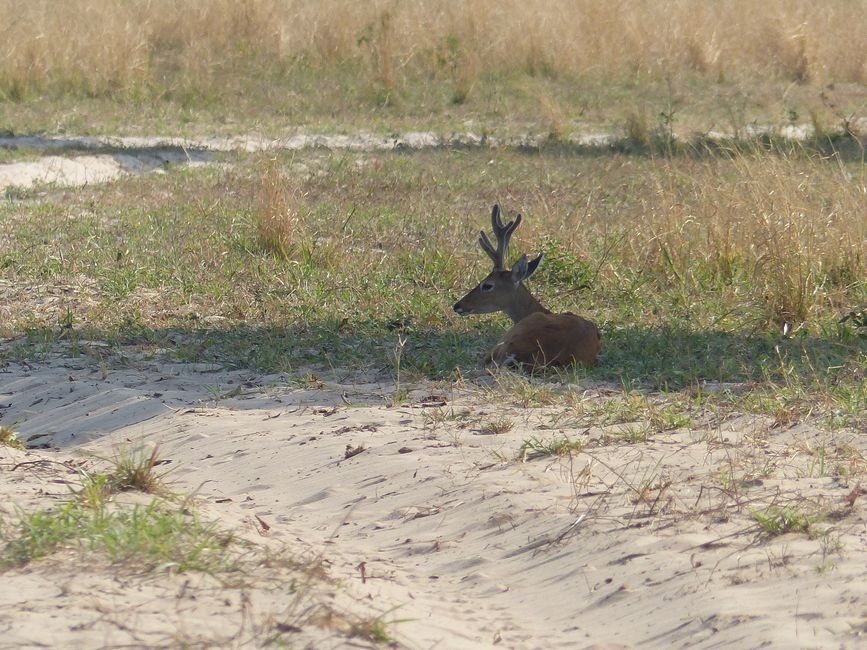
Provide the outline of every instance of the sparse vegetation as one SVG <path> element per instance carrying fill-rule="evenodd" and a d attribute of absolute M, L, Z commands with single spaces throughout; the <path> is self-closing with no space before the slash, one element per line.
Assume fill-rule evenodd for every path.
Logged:
<path fill-rule="evenodd" d="M 161 472 L 156 469 L 160 462 L 159 455 L 159 445 L 152 445 L 149 450 L 142 445 L 131 449 L 127 447 L 120 447 L 112 461 L 113 467 L 107 477 L 107 487 L 113 491 L 135 490 L 151 494 L 166 494 L 164 479 L 168 471 Z"/>
<path fill-rule="evenodd" d="M 581 450 L 584 445 L 580 440 L 573 440 L 566 436 L 556 437 L 556 436 L 549 440 L 544 440 L 535 436 L 523 441 L 518 451 L 517 458 L 523 461 L 546 457 L 557 457 L 566 456 Z"/>
<path fill-rule="evenodd" d="M 320 557 L 298 559 L 285 549 L 259 545 L 220 528 L 216 523 L 204 523 L 194 500 L 157 497 L 145 504 L 132 502 L 119 491 L 135 488 L 155 492 L 152 480 L 133 485 L 120 479 L 125 476 L 124 465 L 149 466 L 154 453 L 142 453 L 137 446 L 132 463 L 128 452 L 120 452 L 107 472 L 85 471 L 84 464 L 65 464 L 66 468 L 77 467 L 81 484 L 72 490 L 71 499 L 45 494 L 41 499 L 50 503 L 48 507 L 0 518 L 0 573 L 15 576 L 26 566 L 25 572 L 56 571 L 58 565 L 72 561 L 79 568 L 102 577 L 107 568 L 115 579 L 122 577 L 123 590 L 141 588 L 140 579 L 153 580 L 156 574 L 198 572 L 211 580 L 201 582 L 185 577 L 181 591 L 194 599 L 218 588 L 221 607 L 235 598 L 242 602 L 252 589 L 278 594 L 274 602 L 279 609 L 278 618 L 271 610 L 249 629 L 243 627 L 223 637 L 219 645 L 242 638 L 259 647 L 285 644 L 295 639 L 305 626 L 325 627 L 336 634 L 383 644 L 392 643 L 389 627 L 402 622 L 396 619 L 386 620 L 388 613 L 366 617 L 336 609 L 334 601 L 317 591 L 320 586 L 331 584 Z M 32 462 L 44 466 L 63 465 L 44 458 Z M 158 579 L 165 580 L 170 593 L 173 584 L 157 574 Z M 51 563 L 39 563 L 49 557 Z"/>
<path fill-rule="evenodd" d="M 764 535 L 771 537 L 793 532 L 811 533 L 815 524 L 822 519 L 819 515 L 807 513 L 795 507 L 781 507 L 772 506 L 763 511 L 753 512 L 752 516 Z"/>
<path fill-rule="evenodd" d="M 24 449 L 25 447 L 23 443 L 18 438 L 16 433 L 12 428 L 5 426 L 0 426 L 0 445 L 4 445 L 10 447 L 18 449 Z"/>
<path fill-rule="evenodd" d="M 153 493 L 156 489 L 156 479 L 151 475 L 153 455 L 144 455 L 132 460 L 126 455 L 118 457 L 115 470 L 109 474 L 81 472 L 81 487 L 74 491 L 72 498 L 50 509 L 18 514 L 18 520 L 2 529 L 5 545 L 0 552 L 0 567 L 20 566 L 34 561 L 63 548 L 102 555 L 114 563 L 122 563 L 129 568 L 152 570 L 158 567 L 178 571 L 201 571 L 211 573 L 231 570 L 241 551 L 234 549 L 231 536 L 220 532 L 213 526 L 204 524 L 187 505 L 157 499 L 146 505 L 125 505 L 112 501 L 112 495 L 119 490 L 138 489 Z"/>
<path fill-rule="evenodd" d="M 382 616 L 364 620 L 356 621 L 350 624 L 348 635 L 351 638 L 359 638 L 374 642 L 378 644 L 392 644 L 394 641 L 389 631 L 389 624 Z"/>
<path fill-rule="evenodd" d="M 102 554 L 111 562 L 121 562 L 129 568 L 152 570 L 158 567 L 179 571 L 201 571 L 214 573 L 232 569 L 231 538 L 178 508 L 155 503 L 110 509 L 106 504 L 94 507 L 83 500 L 75 499 L 53 511 L 22 513 L 17 523 L 10 527 L 15 531 L 0 554 L 0 565 L 17 566 L 32 562 L 61 548 L 67 548 L 84 552 Z"/>
<path fill-rule="evenodd" d="M 507 417 L 498 417 L 482 423 L 479 429 L 480 433 L 484 435 L 498 435 L 507 433 L 513 429 L 515 424 L 514 421 Z"/>

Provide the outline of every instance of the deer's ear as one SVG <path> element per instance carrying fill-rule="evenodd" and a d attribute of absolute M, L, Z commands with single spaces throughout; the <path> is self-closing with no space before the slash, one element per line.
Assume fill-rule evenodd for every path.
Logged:
<path fill-rule="evenodd" d="M 540 253 L 537 257 L 528 263 L 527 274 L 524 279 L 531 277 L 537 270 L 540 265 L 543 258 L 544 253 Z"/>
<path fill-rule="evenodd" d="M 511 277 L 513 282 L 517 284 L 527 279 L 533 275 L 537 269 L 542 259 L 543 255 L 541 253 L 538 257 L 531 261 L 528 261 L 527 255 L 523 255 L 513 267 L 511 271 Z"/>

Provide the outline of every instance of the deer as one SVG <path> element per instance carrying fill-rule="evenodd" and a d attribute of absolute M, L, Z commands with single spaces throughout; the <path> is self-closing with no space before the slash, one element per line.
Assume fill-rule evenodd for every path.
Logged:
<path fill-rule="evenodd" d="M 513 325 L 490 353 L 488 360 L 497 366 L 513 365 L 537 367 L 542 366 L 595 365 L 601 348 L 601 333 L 594 323 L 570 312 L 553 313 L 531 294 L 524 284 L 538 269 L 544 253 L 529 261 L 524 253 L 510 270 L 505 267 L 510 238 L 522 221 L 520 213 L 505 225 L 502 220 L 499 205 L 494 204 L 491 217 L 493 232 L 497 245 L 495 249 L 484 230 L 480 231 L 478 242 L 481 248 L 493 262 L 493 269 L 484 279 L 453 306 L 454 311 L 462 317 L 503 311 L 513 321 Z"/>

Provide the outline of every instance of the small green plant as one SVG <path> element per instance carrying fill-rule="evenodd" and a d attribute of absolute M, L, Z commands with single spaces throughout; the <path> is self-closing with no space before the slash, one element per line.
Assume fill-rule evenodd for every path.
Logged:
<path fill-rule="evenodd" d="M 492 450 L 491 454 L 495 460 L 499 463 L 508 463 L 512 459 L 508 458 L 505 454 L 498 450 Z"/>
<path fill-rule="evenodd" d="M 818 574 L 823 574 L 832 572 L 836 567 L 836 563 L 832 561 L 826 561 L 822 563 L 815 566 L 815 569 Z"/>
<path fill-rule="evenodd" d="M 201 522 L 197 516 L 188 514 L 185 508 L 169 507 L 156 501 L 148 505 L 109 509 L 103 504 L 87 503 L 78 497 L 54 510 L 42 510 L 29 514 L 20 514 L 12 536 L 0 552 L 0 566 L 22 566 L 62 548 L 103 553 L 113 562 L 122 562 L 149 570 L 159 567 L 183 572 L 191 570 L 211 573 L 232 568 L 234 560 L 229 550 L 232 538 Z"/>
<path fill-rule="evenodd" d="M 19 440 L 16 433 L 12 428 L 5 426 L 0 426 L 0 445 L 4 445 L 10 447 L 21 450 L 25 449 L 24 443 Z"/>
<path fill-rule="evenodd" d="M 399 334 L 397 341 L 393 349 L 392 353 L 394 361 L 394 391 L 392 397 L 392 405 L 400 404 L 404 402 L 408 395 L 407 391 L 401 388 L 401 363 L 404 349 L 408 340 Z"/>
<path fill-rule="evenodd" d="M 392 638 L 389 633 L 387 624 L 380 616 L 370 620 L 358 622 L 350 626 L 349 636 L 360 638 L 382 644 L 388 644 L 392 642 Z"/>
<path fill-rule="evenodd" d="M 565 436 L 563 437 L 556 437 L 547 441 L 542 440 L 536 437 L 532 437 L 523 441 L 518 451 L 517 458 L 523 461 L 544 457 L 559 457 L 568 455 L 583 450 L 583 442 L 576 440 L 572 440 Z"/>
<path fill-rule="evenodd" d="M 583 259 L 572 249 L 556 238 L 548 236 L 544 236 L 541 244 L 542 250 L 545 254 L 544 261 L 539 270 L 539 279 L 546 283 L 559 285 L 571 291 L 575 291 L 590 288 L 594 273 L 589 263 Z"/>
<path fill-rule="evenodd" d="M 809 477 L 824 477 L 828 475 L 829 468 L 827 462 L 827 451 L 824 445 L 817 448 L 811 456 L 811 460 L 806 475 Z"/>
<path fill-rule="evenodd" d="M 660 409 L 650 408 L 650 423 L 653 430 L 661 432 L 684 428 L 689 426 L 691 422 L 690 414 L 685 412 L 676 405 L 669 405 Z"/>
<path fill-rule="evenodd" d="M 842 325 L 848 325 L 855 333 L 859 337 L 867 339 L 867 307 L 865 307 L 860 309 L 851 311 L 838 321 Z"/>
<path fill-rule="evenodd" d="M 351 620 L 348 631 L 348 636 L 359 638 L 381 644 L 393 644 L 394 640 L 389 632 L 389 627 L 406 621 L 408 619 L 397 619 L 395 618 L 385 619 L 398 608 L 395 607 L 378 616 L 368 619 L 363 619 Z"/>
<path fill-rule="evenodd" d="M 113 468 L 107 476 L 107 488 L 113 491 L 137 490 L 142 492 L 154 494 L 164 494 L 166 490 L 163 484 L 163 480 L 168 473 L 155 471 L 159 461 L 159 445 L 154 445 L 148 450 L 142 445 L 130 450 L 125 447 L 119 448 L 113 460 Z"/>
<path fill-rule="evenodd" d="M 479 429 L 479 432 L 484 435 L 499 435 L 507 433 L 514 428 L 514 422 L 510 419 L 505 417 L 501 417 L 486 422 L 481 425 Z"/>
<path fill-rule="evenodd" d="M 721 489 L 724 493 L 733 494 L 737 493 L 741 483 L 736 475 L 734 464 L 730 461 L 720 465 L 718 472 L 718 476 Z"/>
<path fill-rule="evenodd" d="M 104 507 L 112 492 L 108 475 L 102 474 L 90 474 L 82 471 L 82 486 L 75 494 L 80 503 L 85 507 L 95 509 Z"/>
<path fill-rule="evenodd" d="M 651 430 L 650 425 L 640 423 L 638 424 L 625 424 L 617 427 L 615 430 L 606 432 L 605 438 L 622 441 L 631 444 L 639 444 L 647 441 Z"/>
<path fill-rule="evenodd" d="M 601 415 L 601 424 L 605 425 L 635 422 L 643 419 L 647 417 L 649 408 L 648 398 L 638 392 L 634 392 L 626 388 L 623 394 L 614 398 L 605 401 L 604 406 L 604 411 Z"/>
<path fill-rule="evenodd" d="M 765 536 L 773 537 L 793 532 L 810 533 L 813 525 L 820 520 L 819 516 L 805 513 L 791 507 L 781 508 L 773 506 L 763 511 L 754 511 L 752 516 Z"/>
<path fill-rule="evenodd" d="M 457 411 L 451 408 L 438 408 L 426 409 L 423 414 L 424 423 L 426 428 L 435 429 L 440 426 L 442 426 L 449 422 L 455 422 L 461 428 L 467 427 L 467 421 L 470 417 L 470 411 L 466 409 Z"/>

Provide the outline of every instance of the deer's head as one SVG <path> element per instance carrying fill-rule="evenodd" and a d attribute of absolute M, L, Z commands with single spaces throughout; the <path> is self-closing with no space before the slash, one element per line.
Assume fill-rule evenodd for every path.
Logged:
<path fill-rule="evenodd" d="M 490 257 L 494 264 L 494 268 L 475 288 L 470 291 L 454 305 L 454 311 L 462 316 L 504 311 L 516 322 L 522 318 L 529 302 L 537 304 L 522 283 L 536 271 L 542 259 L 542 254 L 530 261 L 524 254 L 509 271 L 505 266 L 508 244 L 512 234 L 521 222 L 522 218 L 520 214 L 512 221 L 504 225 L 501 219 L 499 205 L 494 205 L 492 211 L 492 225 L 497 244 L 496 250 L 484 231 L 480 231 L 479 243 L 484 252 Z"/>

